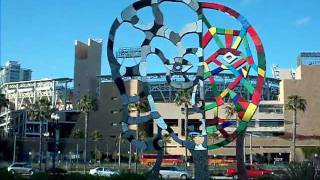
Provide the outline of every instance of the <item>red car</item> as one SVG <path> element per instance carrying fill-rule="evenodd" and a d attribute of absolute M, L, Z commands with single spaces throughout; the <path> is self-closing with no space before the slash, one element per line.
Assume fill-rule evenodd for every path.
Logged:
<path fill-rule="evenodd" d="M 252 165 L 246 165 L 247 173 L 249 178 L 254 178 L 266 175 L 273 174 L 272 170 L 266 170 L 256 166 Z M 238 175 L 237 169 L 233 168 L 228 168 L 226 172 L 226 175 L 229 177 L 237 177 Z"/>

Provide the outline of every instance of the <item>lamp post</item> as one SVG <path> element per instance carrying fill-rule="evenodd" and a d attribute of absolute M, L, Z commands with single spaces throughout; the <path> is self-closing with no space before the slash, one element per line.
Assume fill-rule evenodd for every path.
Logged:
<path fill-rule="evenodd" d="M 250 165 L 254 164 L 253 163 L 253 156 L 252 152 L 253 154 L 252 147 L 252 135 L 253 137 L 252 132 L 247 132 L 246 135 L 249 135 L 249 144 L 250 150 L 249 148 L 250 158 Z M 245 141 L 246 139 L 244 138 L 244 162 L 246 162 L 246 141 Z"/>
<path fill-rule="evenodd" d="M 31 162 L 29 162 L 32 167 L 32 152 L 27 153 L 29 154 L 29 161 Z"/>
<path fill-rule="evenodd" d="M 52 113 L 51 115 L 51 119 L 54 120 L 54 147 L 53 153 L 52 164 L 53 168 L 55 168 L 56 150 L 57 151 L 59 140 L 59 134 L 60 136 L 59 127 L 59 122 L 60 116 L 56 113 Z"/>
<path fill-rule="evenodd" d="M 50 135 L 50 133 L 48 132 L 44 133 L 43 134 L 43 135 L 45 138 L 47 148 L 45 152 L 46 152 L 45 155 L 45 168 L 44 168 L 46 171 L 47 161 L 47 157 L 48 143 L 48 138 Z"/>
<path fill-rule="evenodd" d="M 252 147 L 252 132 L 247 132 L 246 135 L 249 135 L 249 144 L 250 150 L 249 148 L 250 158 L 250 164 L 251 166 L 253 162 Z M 244 152 L 243 150 L 244 154 L 243 152 L 244 163 L 246 163 L 246 138 L 244 138 L 244 143 L 243 141 L 244 147 L 243 145 Z"/>
<path fill-rule="evenodd" d="M 121 142 L 122 136 L 121 129 L 119 134 L 118 149 L 118 161 L 119 169 L 120 171 L 121 163 Z M 116 123 L 112 123 L 111 126 L 115 127 L 116 126 L 120 126 L 120 124 Z"/>
<path fill-rule="evenodd" d="M 118 161 L 119 169 L 120 171 L 121 163 L 121 142 L 122 136 L 121 131 L 119 135 L 118 150 Z"/>
<path fill-rule="evenodd" d="M 16 139 L 17 133 L 14 133 L 14 142 L 13 155 L 13 163 L 15 163 L 16 155 Z"/>

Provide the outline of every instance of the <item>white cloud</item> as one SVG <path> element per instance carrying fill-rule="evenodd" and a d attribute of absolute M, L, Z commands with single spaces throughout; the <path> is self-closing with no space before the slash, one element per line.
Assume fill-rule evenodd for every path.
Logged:
<path fill-rule="evenodd" d="M 295 21 L 295 24 L 299 26 L 304 25 L 308 23 L 312 20 L 312 17 L 310 16 L 307 16 L 300 18 Z"/>

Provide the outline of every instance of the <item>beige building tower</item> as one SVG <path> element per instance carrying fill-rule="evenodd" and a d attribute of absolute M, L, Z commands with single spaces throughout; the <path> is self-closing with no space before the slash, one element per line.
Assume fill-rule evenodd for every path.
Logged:
<path fill-rule="evenodd" d="M 74 78 L 74 87 L 73 104 L 76 105 L 76 104 L 82 96 L 87 95 L 95 96 L 98 88 L 99 83 L 97 77 L 99 75 L 101 75 L 101 66 L 102 44 L 102 40 L 88 39 L 88 44 L 75 40 L 75 55 Z"/>

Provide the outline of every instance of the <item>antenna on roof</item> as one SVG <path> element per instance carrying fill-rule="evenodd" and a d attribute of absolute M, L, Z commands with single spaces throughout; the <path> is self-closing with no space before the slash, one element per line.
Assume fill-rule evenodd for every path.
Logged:
<path fill-rule="evenodd" d="M 280 79 L 280 73 L 279 66 L 277 65 L 272 64 L 272 68 L 271 66 L 273 77 L 277 79 Z"/>

